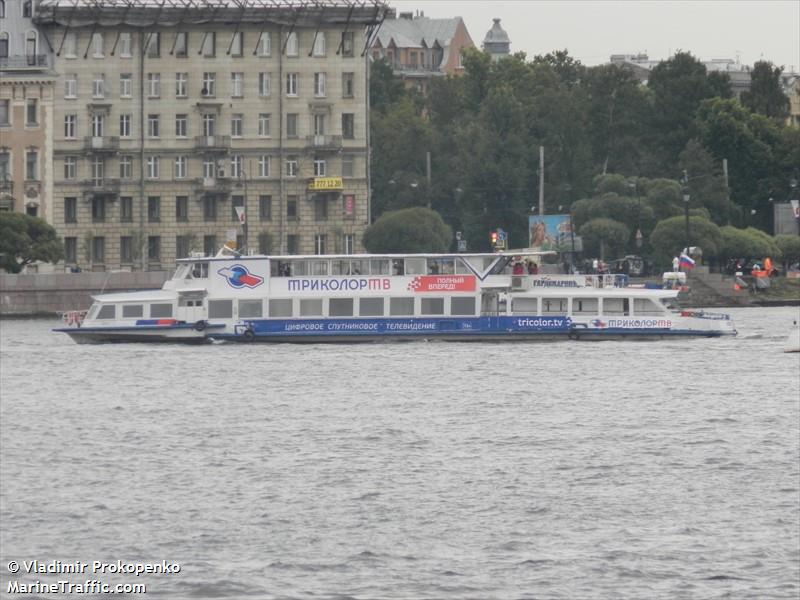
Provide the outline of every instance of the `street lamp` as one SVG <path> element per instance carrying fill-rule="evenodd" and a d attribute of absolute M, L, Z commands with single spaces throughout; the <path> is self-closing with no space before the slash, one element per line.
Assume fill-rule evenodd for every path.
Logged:
<path fill-rule="evenodd" d="M 633 182 L 628 184 L 628 187 L 632 189 L 637 200 L 637 209 L 636 226 L 637 228 L 635 236 L 635 244 L 638 250 L 642 247 L 643 236 L 641 231 L 640 222 L 641 204 L 640 200 L 640 196 L 638 192 L 638 182 L 634 180 Z"/>
<path fill-rule="evenodd" d="M 687 255 L 689 254 L 690 232 L 689 209 L 690 196 L 688 184 L 689 184 L 689 179 L 687 170 L 683 170 L 683 177 L 681 181 L 683 185 L 683 195 L 685 219 L 685 251 Z"/>

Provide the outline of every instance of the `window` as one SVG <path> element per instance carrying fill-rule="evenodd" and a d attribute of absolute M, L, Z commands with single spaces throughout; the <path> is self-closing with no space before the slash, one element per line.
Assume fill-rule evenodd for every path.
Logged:
<path fill-rule="evenodd" d="M 354 32 L 343 32 L 342 35 L 341 47 L 342 49 L 342 55 L 346 57 L 354 57 Z"/>
<path fill-rule="evenodd" d="M 243 97 L 244 78 L 244 74 L 241 72 L 232 72 L 231 75 L 231 97 Z"/>
<path fill-rule="evenodd" d="M 99 32 L 96 32 L 92 34 L 91 44 L 94 58 L 104 58 L 104 41 L 103 34 Z"/>
<path fill-rule="evenodd" d="M 299 73 L 286 73 L 286 95 L 290 97 L 296 97 L 298 94 L 298 83 Z"/>
<path fill-rule="evenodd" d="M 328 219 L 328 199 L 324 196 L 315 196 L 314 202 L 315 220 L 319 221 L 323 221 Z"/>
<path fill-rule="evenodd" d="M 431 298 L 423 297 L 421 300 L 421 315 L 444 315 L 444 298 Z"/>
<path fill-rule="evenodd" d="M 204 57 L 215 57 L 215 32 L 205 32 L 202 42 L 201 53 Z"/>
<path fill-rule="evenodd" d="M 239 222 L 239 217 L 237 211 L 237 207 L 241 208 L 245 208 L 245 201 L 243 196 L 239 195 L 235 195 L 231 197 L 231 221 L 235 222 Z M 240 247 L 238 243 L 236 247 Z"/>
<path fill-rule="evenodd" d="M 118 44 L 120 49 L 120 56 L 126 58 L 130 58 L 132 55 L 132 37 L 130 32 L 124 32 L 120 33 L 119 40 Z"/>
<path fill-rule="evenodd" d="M 175 73 L 175 93 L 176 97 L 187 97 L 187 89 L 188 73 Z"/>
<path fill-rule="evenodd" d="M 313 56 L 318 57 L 322 57 L 326 55 L 326 38 L 324 32 L 319 31 L 316 35 L 314 40 L 313 49 Z"/>
<path fill-rule="evenodd" d="M 389 312 L 390 316 L 414 316 L 414 297 L 392 297 L 390 300 L 390 305 Z"/>
<path fill-rule="evenodd" d="M 176 221 L 181 222 L 188 222 L 188 196 L 176 196 L 175 211 Z"/>
<path fill-rule="evenodd" d="M 104 169 L 105 165 L 103 157 L 93 157 L 90 163 L 90 174 L 94 185 L 102 185 L 104 178 Z"/>
<path fill-rule="evenodd" d="M 132 74 L 129 73 L 125 74 L 120 74 L 120 98 L 130 98 L 132 95 Z"/>
<path fill-rule="evenodd" d="M 160 261 L 161 256 L 160 252 L 161 248 L 161 240 L 160 236 L 148 236 L 148 261 Z"/>
<path fill-rule="evenodd" d="M 567 308 L 567 298 L 541 298 L 542 308 L 542 314 L 566 314 Z"/>
<path fill-rule="evenodd" d="M 72 139 L 76 138 L 77 124 L 77 114 L 66 114 L 64 118 L 64 137 L 67 138 Z"/>
<path fill-rule="evenodd" d="M 326 73 L 314 73 L 314 93 L 315 97 L 325 97 L 326 93 Z"/>
<path fill-rule="evenodd" d="M 105 118 L 105 114 L 95 113 L 91 115 L 91 135 L 94 137 L 103 137 L 105 128 L 104 129 Z"/>
<path fill-rule="evenodd" d="M 208 314 L 209 318 L 232 318 L 232 300 L 209 300 L 208 305 Z"/>
<path fill-rule="evenodd" d="M 342 157 L 341 169 L 341 173 L 343 177 L 354 177 L 354 155 L 350 154 L 343 154 Z"/>
<path fill-rule="evenodd" d="M 65 98 L 77 98 L 77 74 L 72 73 L 65 75 Z"/>
<path fill-rule="evenodd" d="M 384 312 L 384 298 L 359 298 L 359 316 L 366 317 L 383 316 Z"/>
<path fill-rule="evenodd" d="M 149 114 L 148 117 L 148 137 L 159 137 L 160 131 L 160 116 L 157 114 Z"/>
<path fill-rule="evenodd" d="M 105 98 L 105 74 L 95 74 L 93 79 L 92 86 L 92 94 L 94 98 Z"/>
<path fill-rule="evenodd" d="M 343 234 L 343 250 L 344 254 L 354 254 L 355 250 L 355 234 Z"/>
<path fill-rule="evenodd" d="M 591 314 L 595 315 L 599 314 L 599 304 L 597 298 L 573 298 L 572 314 Z M 640 312 L 638 303 L 640 300 L 636 299 L 634 305 L 636 309 L 636 315 L 645 314 L 646 313 Z"/>
<path fill-rule="evenodd" d="M 267 57 L 271 56 L 271 34 L 268 32 L 262 32 L 258 42 L 257 48 L 257 52 L 259 56 L 263 57 Z"/>
<path fill-rule="evenodd" d="M 38 125 L 38 100 L 35 98 L 30 98 L 26 100 L 26 126 L 34 126 Z"/>
<path fill-rule="evenodd" d="M 326 160 L 322 159 L 314 159 L 314 177 L 326 177 Z"/>
<path fill-rule="evenodd" d="M 243 32 L 238 31 L 233 34 L 231 42 L 231 47 L 230 52 L 231 56 L 240 57 L 243 55 L 243 47 L 244 43 L 243 36 Z"/>
<path fill-rule="evenodd" d="M 204 254 L 207 256 L 211 255 L 212 256 L 217 253 L 216 236 L 214 235 L 205 235 L 203 239 L 203 246 Z"/>
<path fill-rule="evenodd" d="M 133 197 L 120 197 L 120 222 L 125 223 L 129 223 L 133 221 Z"/>
<path fill-rule="evenodd" d="M 300 299 L 299 308 L 299 316 L 304 317 L 323 316 L 323 303 L 322 298 L 313 298 L 309 299 Z"/>
<path fill-rule="evenodd" d="M 11 180 L 10 169 L 10 157 L 9 153 L 4 151 L 0 153 L 0 181 L 7 181 Z"/>
<path fill-rule="evenodd" d="M 238 113 L 232 115 L 231 120 L 231 136 L 236 137 L 241 137 L 243 132 L 243 114 Z"/>
<path fill-rule="evenodd" d="M 66 197 L 64 200 L 64 223 L 77 223 L 77 197 Z"/>
<path fill-rule="evenodd" d="M 179 156 L 175 158 L 174 167 L 174 179 L 182 179 L 187 177 L 187 173 L 188 157 L 184 156 Z"/>
<path fill-rule="evenodd" d="M 151 32 L 146 40 L 146 53 L 148 58 L 156 58 L 160 57 L 160 33 L 156 32 Z"/>
<path fill-rule="evenodd" d="M 231 178 L 237 178 L 243 176 L 243 155 L 233 155 L 231 158 Z"/>
<path fill-rule="evenodd" d="M 129 263 L 133 263 L 133 238 L 130 236 L 120 236 L 120 261 L 122 264 Z"/>
<path fill-rule="evenodd" d="M 177 57 L 183 58 L 187 57 L 188 53 L 188 32 L 177 32 L 176 34 L 174 48 L 174 55 Z"/>
<path fill-rule="evenodd" d="M 130 114 L 120 114 L 119 121 L 119 133 L 120 137 L 131 137 L 131 118 L 132 118 Z"/>
<path fill-rule="evenodd" d="M 316 234 L 314 238 L 315 250 L 315 254 L 320 255 L 326 254 L 327 236 L 326 234 Z M 351 315 L 352 313 L 352 304 L 351 306 Z M 350 316 L 348 315 L 342 315 L 345 316 Z M 352 302 L 352 299 L 349 300 Z"/>
<path fill-rule="evenodd" d="M 132 178 L 132 164 L 133 160 L 132 156 L 128 155 L 122 155 L 119 159 L 119 174 L 120 178 L 124 180 Z"/>
<path fill-rule="evenodd" d="M 176 258 L 184 258 L 188 257 L 190 252 L 191 240 L 190 236 L 186 235 L 176 235 Z"/>
<path fill-rule="evenodd" d="M 299 48 L 298 37 L 297 32 L 293 31 L 287 34 L 286 43 L 286 55 L 289 56 L 295 57 L 299 55 Z"/>
<path fill-rule="evenodd" d="M 215 73 L 211 72 L 203 72 L 203 86 L 201 91 L 201 95 L 207 97 L 211 97 L 215 96 Z"/>
<path fill-rule="evenodd" d="M 65 58 L 77 58 L 77 37 L 75 32 L 68 32 L 64 39 L 64 52 Z"/>
<path fill-rule="evenodd" d="M 286 132 L 287 138 L 298 138 L 298 113 L 287 113 L 286 118 Z"/>
<path fill-rule="evenodd" d="M 156 156 L 149 156 L 146 160 L 146 175 L 147 179 L 155 179 L 159 178 L 159 158 Z"/>
<path fill-rule="evenodd" d="M 270 137 L 270 129 L 271 113 L 260 113 L 258 119 L 258 135 L 261 137 Z"/>
<path fill-rule="evenodd" d="M 0 18 L 5 18 L 6 16 L 5 11 L 6 13 L 5 0 L 0 0 Z"/>
<path fill-rule="evenodd" d="M 269 317 L 291 317 L 293 313 L 292 308 L 292 299 L 269 299 Z"/>
<path fill-rule="evenodd" d="M 105 238 L 101 236 L 97 236 L 92 238 L 92 261 L 96 263 L 104 263 L 105 259 Z M 113 305 L 109 305 L 112 309 L 113 309 Z"/>
<path fill-rule="evenodd" d="M 9 34 L 6 32 L 0 32 L 0 58 L 8 58 L 9 54 Z"/>
<path fill-rule="evenodd" d="M 354 72 L 344 72 L 342 75 L 342 98 L 354 98 Z"/>
<path fill-rule="evenodd" d="M 149 196 L 147 205 L 148 207 L 148 211 L 147 213 L 149 222 L 160 222 L 160 197 L 156 196 Z"/>
<path fill-rule="evenodd" d="M 216 177 L 216 173 L 215 162 L 212 160 L 204 159 L 203 164 L 203 177 L 206 179 L 212 179 Z"/>
<path fill-rule="evenodd" d="M 37 33 L 34 31 L 29 31 L 25 36 L 25 53 L 28 65 L 37 65 Z"/>
<path fill-rule="evenodd" d="M 270 73 L 266 72 L 260 72 L 258 82 L 259 80 L 259 95 L 262 97 L 266 97 L 270 96 L 271 92 L 271 77 Z"/>
<path fill-rule="evenodd" d="M 187 137 L 187 132 L 188 114 L 176 114 L 175 121 L 175 133 L 176 137 Z"/>
<path fill-rule="evenodd" d="M 261 300 L 238 300 L 238 315 L 240 319 L 249 318 L 261 318 L 263 314 L 263 305 Z"/>
<path fill-rule="evenodd" d="M 10 123 L 10 99 L 0 99 L 0 126 L 8 126 Z"/>
<path fill-rule="evenodd" d="M 96 317 L 98 319 L 114 319 L 116 315 L 116 305 L 112 304 L 106 304 L 101 307 Z"/>
<path fill-rule="evenodd" d="M 259 195 L 259 219 L 262 221 L 271 221 L 272 205 L 272 199 L 271 195 Z"/>
<path fill-rule="evenodd" d="M 313 130 L 315 136 L 324 136 L 326 129 L 325 125 L 326 123 L 326 115 L 322 114 L 314 114 L 313 119 Z"/>
<path fill-rule="evenodd" d="M 450 315 L 475 315 L 476 307 L 474 297 L 451 297 L 451 308 Z"/>
<path fill-rule="evenodd" d="M 32 0 L 24 0 L 22 4 L 22 14 L 23 18 L 32 18 Z"/>
<path fill-rule="evenodd" d="M 104 222 L 106 218 L 106 199 L 103 197 L 92 197 L 92 222 L 97 223 Z"/>
<path fill-rule="evenodd" d="M 73 264 L 77 262 L 77 237 L 64 237 L 65 258 L 65 262 Z"/>
<path fill-rule="evenodd" d="M 203 131 L 203 135 L 209 137 L 215 135 L 215 116 L 209 113 L 205 113 L 202 117 Z"/>
<path fill-rule="evenodd" d="M 299 165 L 298 164 L 298 157 L 294 155 L 291 155 L 287 157 L 285 165 L 285 175 L 288 177 L 297 177 Z"/>
<path fill-rule="evenodd" d="M 287 198 L 287 204 L 286 209 L 287 219 L 292 220 L 298 220 L 297 207 L 297 195 L 288 195 Z"/>
<path fill-rule="evenodd" d="M 156 98 L 160 97 L 160 85 L 161 81 L 160 77 L 160 73 L 148 73 L 147 78 L 148 88 L 147 86 L 148 93 L 148 97 L 152 98 Z"/>
<path fill-rule="evenodd" d="M 258 162 L 259 174 L 258 176 L 263 178 L 270 177 L 270 155 L 260 155 Z"/>
<path fill-rule="evenodd" d="M 204 220 L 208 222 L 212 222 L 217 220 L 217 205 L 216 198 L 212 196 L 204 196 Z M 212 254 L 216 252 L 216 248 L 212 249 Z"/>
<path fill-rule="evenodd" d="M 77 158 L 72 156 L 64 157 L 64 180 L 75 180 L 77 173 Z"/>
<path fill-rule="evenodd" d="M 353 307 L 354 303 L 353 298 L 331 298 L 329 301 L 329 317 L 348 317 L 353 316 Z"/>
<path fill-rule="evenodd" d="M 298 254 L 298 250 L 300 245 L 300 236 L 296 234 L 287 234 L 287 243 L 286 245 L 288 254 Z"/>
<path fill-rule="evenodd" d="M 33 181 L 38 180 L 38 150 L 28 150 L 26 153 L 26 163 L 25 174 L 26 180 L 30 180 Z"/>
<path fill-rule="evenodd" d="M 150 304 L 150 318 L 171 318 L 173 314 L 173 307 L 171 303 L 159 303 L 155 304 Z"/>
<path fill-rule="evenodd" d="M 345 216 L 351 218 L 355 216 L 355 195 L 351 194 L 343 194 L 343 212 Z"/>
<path fill-rule="evenodd" d="M 342 113 L 342 135 L 344 139 L 354 139 L 354 113 Z"/>

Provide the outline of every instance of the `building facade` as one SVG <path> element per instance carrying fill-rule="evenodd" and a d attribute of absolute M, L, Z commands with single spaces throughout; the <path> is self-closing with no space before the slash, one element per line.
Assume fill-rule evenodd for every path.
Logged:
<path fill-rule="evenodd" d="M 53 191 L 52 164 L 53 89 L 55 76 L 51 69 L 52 53 L 32 20 L 36 6 L 31 0 L 0 0 L 0 211 L 22 212 L 52 221 L 51 199 Z"/>
<path fill-rule="evenodd" d="M 387 7 L 381 1 L 351 0 L 313 4 L 284 0 L 242 5 L 199 5 L 192 3 L 71 3 L 43 0 L 36 19 L 54 45 L 54 69 L 60 76 L 54 95 L 54 180 L 53 224 L 64 239 L 67 265 L 94 269 L 169 269 L 176 259 L 197 251 L 213 254 L 235 232 L 238 248 L 270 253 L 347 253 L 359 251 L 369 218 L 368 109 L 367 41 Z"/>

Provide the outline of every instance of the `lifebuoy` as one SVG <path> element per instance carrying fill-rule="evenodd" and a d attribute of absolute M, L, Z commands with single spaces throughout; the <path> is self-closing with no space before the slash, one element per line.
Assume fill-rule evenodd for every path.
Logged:
<path fill-rule="evenodd" d="M 194 328 L 196 331 L 201 332 L 205 330 L 206 326 L 206 321 L 202 320 L 200 320 L 195 323 Z"/>
<path fill-rule="evenodd" d="M 243 334 L 244 338 L 247 342 L 253 342 L 255 338 L 255 334 L 253 330 L 249 328 L 245 330 Z"/>

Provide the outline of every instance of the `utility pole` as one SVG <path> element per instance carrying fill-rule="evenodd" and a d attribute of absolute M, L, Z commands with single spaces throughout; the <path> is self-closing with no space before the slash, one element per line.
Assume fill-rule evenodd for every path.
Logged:
<path fill-rule="evenodd" d="M 729 188 L 728 167 L 727 158 L 724 158 L 722 162 L 726 199 L 726 223 L 730 225 L 730 197 Z"/>
<path fill-rule="evenodd" d="M 684 170 L 682 182 L 683 184 L 683 195 L 685 218 L 685 250 L 688 257 L 689 254 L 690 232 L 689 209 L 690 196 L 688 184 L 689 180 L 687 170 Z"/>
<path fill-rule="evenodd" d="M 426 166 L 427 188 L 427 208 L 431 209 L 431 154 L 429 150 L 426 154 Z"/>
<path fill-rule="evenodd" d="M 541 218 L 545 214 L 544 211 L 544 146 L 540 146 L 539 149 L 539 214 Z"/>

